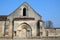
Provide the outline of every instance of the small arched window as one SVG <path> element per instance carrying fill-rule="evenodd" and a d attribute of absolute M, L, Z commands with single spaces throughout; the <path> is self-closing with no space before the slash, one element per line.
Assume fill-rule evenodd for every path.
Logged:
<path fill-rule="evenodd" d="M 26 16 L 26 8 L 23 8 L 23 16 Z"/>

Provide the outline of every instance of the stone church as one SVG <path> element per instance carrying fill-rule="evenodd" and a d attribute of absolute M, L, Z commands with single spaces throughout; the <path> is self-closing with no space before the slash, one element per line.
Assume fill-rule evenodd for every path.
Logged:
<path fill-rule="evenodd" d="M 37 13 L 28 3 L 25 2 L 21 5 L 14 11 L 10 14 L 8 15 L 0 15 L 0 37 L 4 37 L 13 38 L 29 38 L 40 37 L 45 36 L 44 22 L 42 19 L 42 16 Z"/>

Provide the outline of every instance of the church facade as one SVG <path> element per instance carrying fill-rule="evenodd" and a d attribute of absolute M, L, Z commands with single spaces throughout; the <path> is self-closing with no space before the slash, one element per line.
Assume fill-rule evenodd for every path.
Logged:
<path fill-rule="evenodd" d="M 4 37 L 13 38 L 31 38 L 38 37 L 47 36 L 45 34 L 44 23 L 42 19 L 42 16 L 40 15 L 33 9 L 32 8 L 28 3 L 24 2 L 21 6 L 18 7 L 15 11 L 8 15 L 7 16 L 3 15 L 0 16 L 0 37 Z"/>

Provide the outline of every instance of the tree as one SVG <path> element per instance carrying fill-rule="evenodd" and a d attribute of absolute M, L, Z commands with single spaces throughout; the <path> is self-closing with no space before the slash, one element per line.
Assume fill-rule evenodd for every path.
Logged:
<path fill-rule="evenodd" d="M 47 21 L 46 22 L 46 27 L 49 28 L 53 28 L 53 22 L 49 20 Z"/>

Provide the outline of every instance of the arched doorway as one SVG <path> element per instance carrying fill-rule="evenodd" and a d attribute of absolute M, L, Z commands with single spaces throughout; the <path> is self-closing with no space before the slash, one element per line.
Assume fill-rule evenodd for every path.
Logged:
<path fill-rule="evenodd" d="M 32 35 L 32 30 L 30 26 L 30 25 L 27 24 L 27 23 L 23 23 L 19 25 L 17 29 L 17 34 L 19 37 L 20 38 L 30 38 Z"/>

